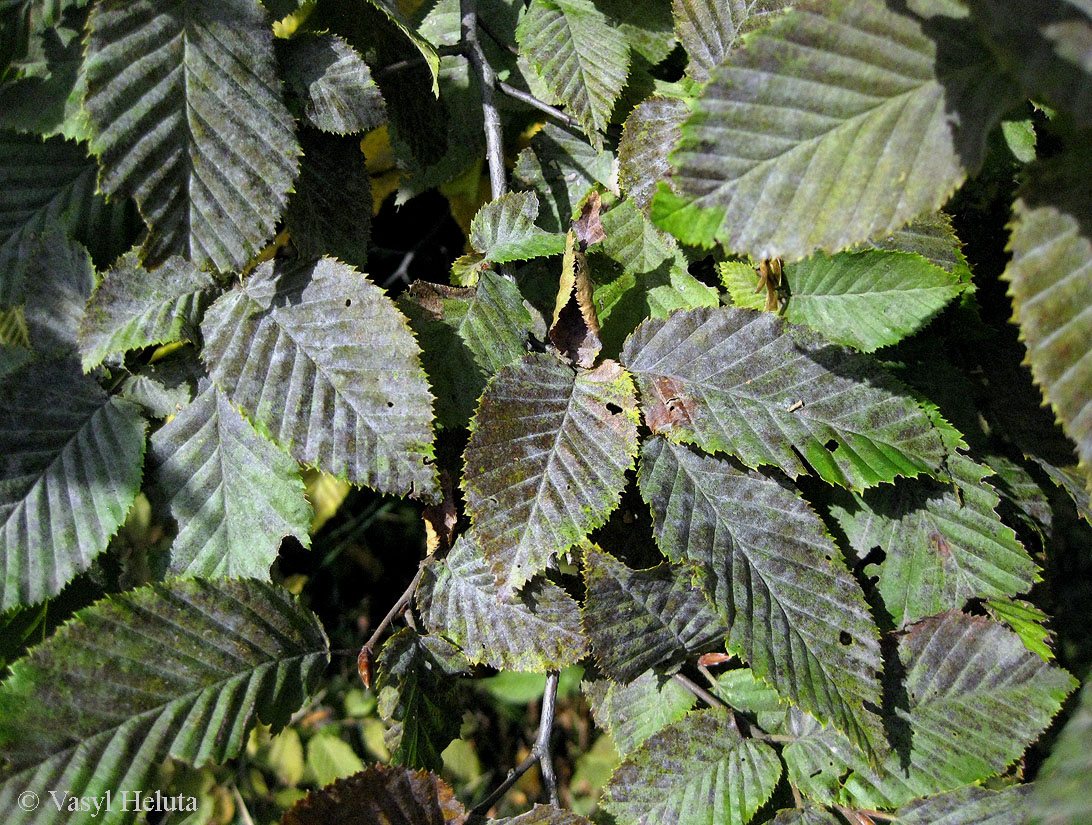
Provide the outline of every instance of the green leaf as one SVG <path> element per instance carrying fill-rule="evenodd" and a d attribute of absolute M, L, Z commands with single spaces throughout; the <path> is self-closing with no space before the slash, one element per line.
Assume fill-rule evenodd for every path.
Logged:
<path fill-rule="evenodd" d="M 453 645 L 438 636 L 422 636 L 407 627 L 386 641 L 378 661 L 379 670 L 375 689 L 379 697 L 379 714 L 388 722 L 395 723 L 395 742 L 388 741 L 392 763 L 440 771 L 443 765 L 441 754 L 448 744 L 459 736 L 462 714 L 455 692 L 455 676 L 469 667 L 469 663 Z"/>
<path fill-rule="evenodd" d="M 943 212 L 938 211 L 919 216 L 910 224 L 888 235 L 865 242 L 862 246 L 899 252 L 916 253 L 950 274 L 956 275 L 960 283 L 969 284 L 971 275 L 966 259 L 962 251 L 962 243 L 953 230 L 951 217 Z"/>
<path fill-rule="evenodd" d="M 77 347 L 77 333 L 87 300 L 95 284 L 94 266 L 86 249 L 67 235 L 63 227 L 51 223 L 31 246 L 25 271 L 26 281 L 24 293 L 26 301 L 25 315 L 31 347 L 40 355 L 74 355 Z"/>
<path fill-rule="evenodd" d="M 268 580 L 270 566 L 278 553 L 283 536 L 296 536 L 304 547 L 310 547 L 309 528 L 312 516 L 297 463 L 256 432 L 214 385 L 209 384 L 196 399 L 152 436 L 149 471 L 162 492 L 169 511 L 178 524 L 178 533 L 172 544 L 169 570 L 172 574 L 197 577 L 251 577 Z"/>
<path fill-rule="evenodd" d="M 649 668 L 677 665 L 693 654 L 722 647 L 730 630 L 720 619 L 702 592 L 690 584 L 691 570 L 664 564 L 645 570 L 633 570 L 590 545 L 584 551 L 585 597 L 583 609 L 583 625 L 597 662 L 604 673 L 616 682 L 629 683 Z"/>
<path fill-rule="evenodd" d="M 669 559 L 697 564 L 701 585 L 731 629 L 727 649 L 747 659 L 758 676 L 771 684 L 778 692 L 825 722 L 830 721 L 863 748 L 882 750 L 883 734 L 879 719 L 872 710 L 881 704 L 877 675 L 881 665 L 878 633 L 862 594 L 817 515 L 790 484 L 778 478 L 741 470 L 727 460 L 702 455 L 658 437 L 644 444 L 639 471 L 640 493 L 652 508 L 656 541 Z"/>
<path fill-rule="evenodd" d="M 622 825 L 669 822 L 679 825 L 745 825 L 771 795 L 781 775 L 782 767 L 775 751 L 764 743 L 742 737 L 724 708 L 716 708 L 693 712 L 649 738 L 620 765 L 608 785 L 606 807 Z"/>
<path fill-rule="evenodd" d="M 727 289 L 733 305 L 737 307 L 762 311 L 766 305 L 766 290 L 760 286 L 760 280 L 758 272 L 750 263 L 742 261 L 725 261 L 717 264 L 717 271 L 722 284 Z"/>
<path fill-rule="evenodd" d="M 1032 821 L 1041 825 L 1079 825 L 1087 820 L 1089 809 L 1086 780 L 1092 771 L 1092 750 L 1087 746 L 1092 737 L 1092 682 L 1086 682 L 1074 712 L 1056 741 L 1049 757 L 1042 767 L 1030 801 L 1033 813 Z"/>
<path fill-rule="evenodd" d="M 243 750 L 249 729 L 260 719 L 279 729 L 316 686 L 328 660 L 327 641 L 318 620 L 282 589 L 251 580 L 181 580 L 115 595 L 83 610 L 53 636 L 13 666 L 11 675 L 0 687 L 0 752 L 10 765 L 0 789 L 0 799 L 10 823 L 53 823 L 57 816 L 47 790 L 57 788 L 80 798 L 150 789 L 159 763 L 170 756 L 195 766 L 222 762 Z M 43 801 L 37 811 L 26 812 L 15 804 L 17 794 L 32 789 Z M 95 810 L 74 814 L 67 823 L 96 823 Z M 110 815 L 113 822 L 136 821 L 136 812 Z"/>
<path fill-rule="evenodd" d="M 1092 32 L 1092 8 L 1079 0 L 1054 0 L 1050 3 L 1039 0 L 964 0 L 971 10 L 972 18 L 984 34 L 987 43 L 1001 65 L 1019 81 L 1026 95 L 1064 111 L 1083 127 L 1092 124 L 1092 97 L 1089 93 L 1089 76 L 1092 72 L 1092 58 L 1087 51 Z"/>
<path fill-rule="evenodd" d="M 784 712 L 789 706 L 777 692 L 758 679 L 750 668 L 744 667 L 726 671 L 718 676 L 715 693 L 734 709 L 752 714 Z"/>
<path fill-rule="evenodd" d="M 367 262 L 373 206 L 370 181 L 365 158 L 360 149 L 360 141 L 352 137 L 340 137 L 305 129 L 300 132 L 304 154 L 294 192 L 290 197 L 284 219 L 293 244 L 302 258 L 312 258 L 328 255 L 361 269 Z"/>
<path fill-rule="evenodd" d="M 1086 310 L 1092 303 L 1092 274 L 1087 263 L 1092 256 L 1092 212 L 1079 182 L 1088 178 L 1092 165 L 1084 153 L 1070 152 L 1029 168 L 1028 179 L 1015 204 L 1011 241 L 1012 260 L 1004 273 L 1013 300 L 1014 318 L 1019 324 L 1033 376 L 1066 432 L 1075 443 L 1087 489 L 1092 491 L 1092 354 L 1086 343 L 1092 339 L 1092 318 Z"/>
<path fill-rule="evenodd" d="M 529 147 L 520 152 L 513 172 L 515 181 L 527 188 L 534 190 L 545 209 L 538 217 L 538 224 L 550 232 L 566 232 L 577 208 L 584 199 L 594 184 L 598 183 L 609 189 L 617 188 L 612 184 L 614 157 L 609 151 L 594 149 L 584 138 L 549 122 L 532 137 Z"/>
<path fill-rule="evenodd" d="M 784 315 L 791 322 L 808 326 L 829 339 L 868 352 L 893 344 L 921 328 L 963 289 L 957 278 L 918 255 L 877 250 L 873 251 L 842 253 L 831 257 L 818 253 L 785 268 L 784 274 L 791 292 Z"/>
<path fill-rule="evenodd" d="M 632 380 L 616 362 L 607 361 L 594 370 L 574 370 L 548 354 L 532 354 L 497 373 L 489 383 L 471 425 L 471 435 L 464 454 L 463 486 L 467 510 L 490 569 L 506 598 L 547 565 L 552 557 L 579 542 L 590 530 L 602 525 L 616 507 L 637 450 L 637 412 Z"/>
<path fill-rule="evenodd" d="M 1084 486 L 1087 482 L 1086 477 L 1077 466 L 1064 467 L 1058 466 L 1038 457 L 1033 457 L 1037 464 L 1046 472 L 1053 482 L 1071 498 L 1079 515 L 1087 522 L 1092 523 L 1092 502 Z"/>
<path fill-rule="evenodd" d="M 618 180 L 621 188 L 644 212 L 648 213 L 658 182 L 667 180 L 665 185 L 672 186 L 668 177 L 671 168 L 668 158 L 673 148 L 680 138 L 682 125 L 690 111 L 685 101 L 679 98 L 654 96 L 640 103 L 627 117 L 618 147 Z"/>
<path fill-rule="evenodd" d="M 193 348 L 180 348 L 150 364 L 141 367 L 123 380 L 120 390 L 122 397 L 142 405 L 147 413 L 158 418 L 166 418 L 179 412 L 196 397 L 199 380 L 206 376 Z"/>
<path fill-rule="evenodd" d="M 200 266 L 211 264 L 221 271 L 243 267 L 272 235 L 296 175 L 298 150 L 292 118 L 281 99 L 269 23 L 263 8 L 254 0 L 188 2 L 184 0 L 109 0 L 96 5 L 90 17 L 85 62 L 88 79 L 87 109 L 95 135 L 90 147 L 103 166 L 99 185 L 107 195 L 132 194 L 151 228 L 143 249 L 147 264 L 159 264 L 172 255 L 182 255 Z"/>
<path fill-rule="evenodd" d="M 434 95 L 439 96 L 440 92 L 437 80 L 439 71 L 440 58 L 430 43 L 417 33 L 410 22 L 400 10 L 399 6 L 390 0 L 366 0 L 370 5 L 382 12 L 393 25 L 407 38 L 423 59 L 431 72 L 433 83 L 432 90 Z"/>
<path fill-rule="evenodd" d="M 565 250 L 565 235 L 546 232 L 534 225 L 539 211 L 538 199 L 533 192 L 509 192 L 482 206 L 471 223 L 470 243 L 487 261 L 504 262 L 560 254 Z"/>
<path fill-rule="evenodd" d="M 339 780 L 320 791 L 310 793 L 284 814 L 280 825 L 328 825 L 335 822 L 387 823 L 397 825 L 463 825 L 468 814 L 450 787 L 434 774 L 401 767 L 369 765 L 363 771 Z"/>
<path fill-rule="evenodd" d="M 895 748 L 879 768 L 873 768 L 841 734 L 813 723 L 793 723 L 788 731 L 798 739 L 782 751 L 792 783 L 817 800 L 884 809 L 903 805 L 917 798 L 952 790 L 1000 773 L 1043 731 L 1076 683 L 1070 675 L 1026 650 L 1018 635 L 986 619 L 950 611 L 909 626 L 898 638 L 898 655 L 905 677 L 895 694 L 903 697 L 894 707 Z"/>
<path fill-rule="evenodd" d="M 672 158 L 679 195 L 661 187 L 651 208 L 654 221 L 686 242 L 708 246 L 719 241 L 735 253 L 797 261 L 816 250 L 835 252 L 867 239 L 893 231 L 920 214 L 939 208 L 966 176 L 981 166 L 987 134 L 1020 96 L 986 51 L 976 44 L 973 26 L 951 19 L 923 21 L 891 9 L 883 0 L 848 0 L 832 4 L 817 0 L 801 4 L 731 51 L 700 94 Z"/>
<path fill-rule="evenodd" d="M 802 808 L 782 809 L 771 821 L 771 825 L 840 825 L 841 821 L 827 810 L 809 804 Z"/>
<path fill-rule="evenodd" d="M 834 346 L 804 328 L 791 326 L 771 314 L 727 307 L 676 312 L 667 319 L 652 319 L 641 325 L 627 341 L 620 360 L 635 376 L 642 397 L 645 419 L 650 428 L 677 441 L 695 443 L 704 450 L 732 452 L 750 466 L 773 463 L 794 478 L 805 471 L 804 459 L 826 481 L 858 489 L 903 475 L 940 472 L 947 450 L 935 427 L 907 390 L 868 357 Z"/>
<path fill-rule="evenodd" d="M 0 567 L 3 577 L 0 611 L 18 604 L 34 603 L 59 593 L 65 584 L 103 552 L 126 515 L 140 487 L 146 425 L 136 404 L 107 396 L 93 379 L 83 376 L 74 360 L 32 362 L 16 373 L 6 376 L 0 399 L 0 455 L 5 456 L 0 483 Z"/>
<path fill-rule="evenodd" d="M 88 247 L 97 259 L 112 258 L 115 248 L 127 244 L 129 205 L 120 198 L 109 204 L 96 191 L 97 167 L 77 144 L 57 138 L 43 141 L 36 137 L 0 132 L 0 308 L 23 301 L 25 270 L 32 258 L 29 250 L 51 223 L 60 222 L 74 238 Z"/>
<path fill-rule="evenodd" d="M 578 604 L 558 586 L 541 578 L 532 581 L 510 600 L 501 601 L 493 578 L 474 533 L 464 533 L 442 562 L 433 559 L 427 565 L 416 596 L 425 623 L 431 632 L 443 635 L 459 646 L 471 662 L 488 664 L 499 669 L 535 671 L 555 670 L 580 660 L 587 652 Z"/>
<path fill-rule="evenodd" d="M 494 272 L 483 271 L 475 287 L 461 288 L 416 281 L 397 299 L 397 306 L 409 318 L 411 326 L 422 348 L 422 362 L 435 390 L 437 417 L 445 427 L 464 427 L 469 421 L 490 375 L 519 360 L 526 354 L 529 331 L 535 326 L 517 286 Z"/>
<path fill-rule="evenodd" d="M 305 766 L 310 780 L 321 787 L 325 787 L 339 779 L 353 776 L 364 769 L 364 764 L 351 745 L 338 737 L 336 733 L 320 733 L 309 740 L 307 744 L 307 753 Z"/>
<path fill-rule="evenodd" d="M 619 29 L 628 43 L 633 54 L 641 56 L 651 65 L 658 64 L 670 54 L 676 43 L 671 10 L 662 0 L 598 0 L 596 6 L 606 14 L 611 23 Z"/>
<path fill-rule="evenodd" d="M 626 756 L 651 736 L 667 726 L 682 719 L 697 701 L 695 695 L 670 677 L 649 670 L 625 686 L 606 679 L 583 683 L 582 687 L 596 724 L 610 733 L 620 755 Z"/>
<path fill-rule="evenodd" d="M 910 803 L 899 810 L 897 821 L 903 825 L 1028 825 L 1030 818 L 1029 794 L 1032 785 L 1014 785 L 998 791 L 972 786 Z"/>
<path fill-rule="evenodd" d="M 108 270 L 87 303 L 79 330 L 79 341 L 83 367 L 86 372 L 100 364 L 108 355 L 145 347 L 180 341 L 196 341 L 201 314 L 219 288 L 212 277 L 180 257 L 172 257 L 154 271 L 143 268 L 136 253 L 129 253 Z"/>
<path fill-rule="evenodd" d="M 993 487 L 985 480 L 993 471 L 960 454 L 953 454 L 947 464 L 954 483 L 944 483 L 928 479 L 903 480 L 853 497 L 852 503 L 832 503 L 831 512 L 862 559 L 874 547 L 880 547 L 887 556 L 879 566 L 878 587 L 885 605 L 898 627 L 926 616 L 962 606 L 968 599 L 1006 596 L 1026 592 L 1038 578 L 1037 567 L 1010 528 L 1003 524 L 995 510 L 1000 501 Z"/>
<path fill-rule="evenodd" d="M 431 397 L 419 360 L 419 350 L 405 319 L 378 287 L 347 265 L 325 257 L 318 261 L 265 263 L 256 268 L 241 285 L 220 298 L 207 312 L 201 328 L 205 343 L 202 355 L 214 380 L 249 415 L 297 459 L 355 483 L 363 483 L 384 493 L 430 497 L 438 488 L 436 470 L 429 462 L 432 456 Z"/>
<path fill-rule="evenodd" d="M 276 44 L 285 83 L 302 103 L 304 116 L 311 125 L 323 131 L 342 135 L 372 130 L 386 123 L 385 104 L 368 66 L 357 52 L 342 38 L 333 34 L 304 34 L 287 40 L 278 40 Z"/>
<path fill-rule="evenodd" d="M 715 0 L 673 0 L 672 5 L 678 37 L 689 57 L 687 73 L 701 84 L 707 82 L 714 70 L 742 40 L 744 33 L 768 24 L 776 14 L 789 5 L 788 0 L 729 0 L 720 3 Z"/>
<path fill-rule="evenodd" d="M 532 4 L 515 32 L 521 53 L 528 59 L 552 93 L 580 123 L 596 149 L 604 147 L 601 134 L 607 127 L 612 108 L 625 83 L 629 65 L 629 46 L 622 32 L 611 26 L 603 13 L 589 0 L 532 0 Z"/>
<path fill-rule="evenodd" d="M 592 825 L 592 821 L 571 811 L 558 808 L 548 805 L 536 804 L 532 810 L 515 817 L 491 820 L 491 825 Z"/>

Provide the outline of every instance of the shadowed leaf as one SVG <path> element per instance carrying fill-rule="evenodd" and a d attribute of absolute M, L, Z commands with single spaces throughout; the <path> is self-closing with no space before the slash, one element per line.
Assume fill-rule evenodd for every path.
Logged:
<path fill-rule="evenodd" d="M 342 38 L 334 34 L 304 35 L 276 41 L 278 55 L 286 84 L 302 103 L 304 115 L 313 126 L 326 132 L 345 134 L 368 131 L 386 123 L 385 104 L 368 66 L 357 52 Z"/>
<path fill-rule="evenodd" d="M 75 355 L 77 347 L 77 333 L 88 297 L 95 285 L 94 267 L 86 249 L 67 235 L 62 227 L 52 223 L 31 247 L 29 260 L 26 265 L 25 314 L 31 347 L 40 355 Z"/>
<path fill-rule="evenodd" d="M 1079 825 L 1087 820 L 1089 805 L 1086 789 L 1088 777 L 1092 771 L 1092 750 L 1087 746 L 1092 737 L 1092 682 L 1086 682 L 1074 712 L 1056 741 L 1050 756 L 1042 767 L 1030 803 L 1033 813 L 1032 821 L 1041 825 Z"/>
<path fill-rule="evenodd" d="M 978 787 L 968 787 L 913 802 L 898 810 L 898 822 L 904 825 L 1027 825 L 1031 822 L 1029 796 L 1031 785 L 1016 785 L 999 790 L 990 790 Z"/>

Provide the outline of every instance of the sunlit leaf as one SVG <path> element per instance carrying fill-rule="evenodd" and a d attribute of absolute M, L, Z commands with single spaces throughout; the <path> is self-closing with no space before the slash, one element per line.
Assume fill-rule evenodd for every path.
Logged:
<path fill-rule="evenodd" d="M 644 444 L 639 471 L 640 492 L 652 509 L 657 543 L 669 558 L 698 565 L 700 583 L 731 630 L 727 648 L 745 658 L 757 674 L 789 699 L 848 734 L 861 748 L 883 750 L 883 733 L 876 711 L 880 703 L 880 654 L 878 633 L 862 594 L 817 515 L 788 482 L 742 469 L 726 460 L 703 455 L 658 437 Z"/>
<path fill-rule="evenodd" d="M 593 825 L 590 820 L 571 811 L 550 806 L 536 804 L 532 810 L 518 816 L 494 820 L 490 821 L 492 825 Z"/>
<path fill-rule="evenodd" d="M 626 119 L 618 148 L 618 178 L 622 191 L 644 211 L 648 212 L 658 183 L 667 177 L 671 167 L 668 158 L 673 148 L 682 135 L 681 128 L 689 112 L 686 101 L 673 97 L 652 97 L 636 106 Z"/>
<path fill-rule="evenodd" d="M 584 550 L 586 593 L 583 608 L 584 629 L 601 670 L 614 681 L 627 684 L 649 668 L 676 665 L 691 655 L 722 647 L 729 631 L 700 590 L 690 584 L 690 570 L 665 564 L 645 570 L 634 570 L 592 546 Z"/>
<path fill-rule="evenodd" d="M 296 536 L 304 547 L 310 547 L 309 528 L 312 512 L 306 500 L 298 464 L 260 434 L 234 409 L 223 392 L 210 383 L 198 397 L 152 436 L 148 470 L 163 494 L 169 512 L 178 524 L 178 533 L 171 546 L 170 573 L 178 575 L 201 577 L 227 577 L 246 576 L 268 580 L 270 566 L 277 555 L 283 537 Z"/>
<path fill-rule="evenodd" d="M 619 753 L 624 757 L 651 736 L 666 726 L 683 718 L 696 702 L 696 697 L 676 680 L 650 670 L 626 685 L 620 685 L 605 679 L 583 683 L 582 687 L 597 725 L 610 733 Z"/>
<path fill-rule="evenodd" d="M 1026 592 L 1038 578 L 1037 567 L 1009 527 L 1002 523 L 996 511 L 999 501 L 996 490 L 985 480 L 993 471 L 960 454 L 953 454 L 946 463 L 954 482 L 945 483 L 927 479 L 904 480 L 854 496 L 852 503 L 832 505 L 831 511 L 861 559 L 877 546 L 887 555 L 879 567 L 878 587 L 886 608 L 899 626 L 964 604 L 969 598 L 1006 596 Z"/>
<path fill-rule="evenodd" d="M 386 493 L 429 496 L 437 490 L 436 470 L 429 462 L 432 456 L 431 397 L 419 360 L 419 350 L 405 319 L 378 287 L 347 265 L 325 257 L 317 262 L 271 262 L 260 265 L 236 288 L 223 296 L 207 311 L 201 328 L 205 343 L 202 355 L 214 380 L 249 415 L 298 460 Z"/>
<path fill-rule="evenodd" d="M 1003 276 L 1009 283 L 1014 309 L 1033 375 L 1067 435 L 1075 441 L 1087 489 L 1092 490 L 1092 350 L 1086 343 L 1092 339 L 1092 317 L 1087 310 L 1092 301 L 1092 211 L 1080 182 L 1088 177 L 1091 163 L 1084 153 L 1070 152 L 1030 169 L 1028 180 L 1014 206 L 1015 217 L 1010 244 L 1013 257 Z"/>
<path fill-rule="evenodd" d="M 184 340 L 196 341 L 201 313 L 219 289 L 212 277 L 182 258 L 172 257 L 152 272 L 144 268 L 135 253 L 129 253 L 108 270 L 88 302 L 79 329 L 79 339 L 83 368 L 89 370 L 101 363 L 106 356 L 134 349 Z"/>
<path fill-rule="evenodd" d="M 558 254 L 565 250 L 565 235 L 545 232 L 534 224 L 540 207 L 534 192 L 509 192 L 486 204 L 479 210 L 472 221 L 470 239 L 471 244 L 487 261 L 504 262 Z"/>
<path fill-rule="evenodd" d="M 772 821 L 770 825 L 840 825 L 841 820 L 825 809 L 810 805 L 800 808 L 784 809 L 778 812 Z"/>
<path fill-rule="evenodd" d="M 540 671 L 553 670 L 580 660 L 587 653 L 578 604 L 558 586 L 540 578 L 529 583 L 509 601 L 499 599 L 494 579 L 473 533 L 464 533 L 443 561 L 432 560 L 427 564 L 417 595 L 424 621 L 430 632 L 442 635 L 458 645 L 471 662 L 488 664 L 499 669 Z"/>
<path fill-rule="evenodd" d="M 85 62 L 88 79 L 87 109 L 95 134 L 91 147 L 102 165 L 100 188 L 109 195 L 133 195 L 152 230 L 143 249 L 149 264 L 158 264 L 174 254 L 224 270 L 243 267 L 272 235 L 296 174 L 298 149 L 292 119 L 281 98 L 269 22 L 258 0 L 194 1 L 110 0 L 97 4 L 90 17 Z"/>
<path fill-rule="evenodd" d="M 1032 821 L 1041 825 L 1079 825 L 1087 820 L 1090 808 L 1086 790 L 1088 777 L 1092 771 L 1092 750 L 1087 746 L 1092 737 L 1092 683 L 1086 682 L 1075 711 L 1056 741 L 1050 756 L 1042 767 L 1030 803 L 1033 813 Z"/>
<path fill-rule="evenodd" d="M 804 459 L 825 480 L 857 489 L 905 475 L 940 472 L 946 449 L 930 419 L 903 387 L 866 356 L 829 344 L 808 330 L 785 323 L 774 315 L 733 308 L 701 308 L 647 321 L 627 340 L 620 360 L 634 375 L 642 396 L 645 419 L 650 428 L 677 441 L 695 443 L 704 450 L 734 453 L 748 465 L 775 464 L 793 478 L 805 471 Z"/>
<path fill-rule="evenodd" d="M 797 739 L 783 751 L 791 782 L 820 802 L 838 802 L 875 808 L 897 807 L 918 798 L 959 788 L 1002 772 L 1043 731 L 1076 683 L 1070 675 L 1028 651 L 1015 633 L 986 619 L 950 611 L 909 626 L 898 640 L 898 657 L 905 674 L 896 695 L 893 751 L 876 769 L 837 731 L 821 728 L 800 715 L 788 732 Z"/>
<path fill-rule="evenodd" d="M 642 825 L 669 822 L 679 825 L 745 825 L 772 793 L 783 771 L 776 752 L 767 744 L 741 736 L 724 708 L 716 708 L 694 712 L 650 737 L 619 766 L 608 785 L 606 807 L 622 825 Z"/>
<path fill-rule="evenodd" d="M 671 10 L 662 0 L 598 0 L 596 4 L 607 16 L 611 23 L 620 29 L 634 54 L 642 57 L 652 65 L 658 64 L 667 57 L 675 45 L 676 41 Z"/>
<path fill-rule="evenodd" d="M 496 374 L 482 396 L 464 456 L 463 486 L 468 512 L 490 568 L 504 594 L 510 594 L 546 566 L 551 558 L 580 541 L 590 530 L 603 524 L 615 508 L 636 454 L 638 416 L 631 378 L 617 363 L 608 361 L 592 371 L 576 371 L 550 355 L 532 354 Z"/>
<path fill-rule="evenodd" d="M 327 132 L 346 134 L 371 130 L 386 122 L 385 104 L 368 66 L 357 52 L 342 38 L 334 34 L 304 35 L 277 41 L 277 51 L 286 84 L 303 104 L 303 113 L 312 126 Z"/>
<path fill-rule="evenodd" d="M 304 611 L 285 590 L 251 580 L 181 580 L 115 595 L 81 611 L 56 634 L 13 666 L 11 675 L 0 687 L 0 753 L 10 764 L 0 788 L 0 799 L 10 823 L 55 823 L 58 815 L 47 790 L 59 789 L 78 797 L 130 794 L 155 786 L 157 766 L 169 756 L 195 766 L 222 762 L 243 750 L 249 731 L 259 719 L 280 729 L 315 687 L 328 661 L 327 640 L 315 615 Z M 37 811 L 26 811 L 14 801 L 24 790 L 33 790 L 42 801 Z M 65 821 L 82 825 L 99 822 L 94 808 L 67 816 Z M 134 822 L 140 812 L 131 805 L 128 814 L 117 810 L 109 815 L 114 822 Z"/>
<path fill-rule="evenodd" d="M 903 825 L 1026 825 L 1030 822 L 1029 785 L 1014 785 L 998 791 L 972 786 L 910 803 L 899 810 L 897 821 Z"/>
<path fill-rule="evenodd" d="M 0 610 L 22 603 L 35 603 L 58 593 L 70 579 L 87 568 L 103 550 L 123 521 L 140 487 L 146 425 L 135 403 L 107 396 L 93 379 L 82 375 L 76 361 L 36 361 L 6 377 L 0 397 L 0 455 L 4 456 L 0 481 L 0 570 L 3 576 Z"/>
<path fill-rule="evenodd" d="M 407 627 L 385 642 L 378 661 L 379 669 L 375 687 L 379 698 L 379 714 L 394 725 L 389 732 L 388 739 L 392 763 L 438 771 L 443 767 L 442 752 L 452 740 L 458 738 L 462 714 L 455 692 L 455 681 L 457 674 L 467 669 L 469 664 L 456 647 L 438 636 L 422 636 Z"/>
<path fill-rule="evenodd" d="M 283 815 L 280 825 L 327 825 L 337 822 L 383 823 L 387 825 L 463 825 L 468 815 L 450 787 L 434 774 L 401 767 L 371 765 L 361 772 L 338 781 L 320 791 L 312 792 Z"/>
<path fill-rule="evenodd" d="M 707 246 L 717 242 L 758 259 L 797 260 L 817 250 L 833 252 L 899 228 L 919 214 L 939 208 L 961 182 L 981 165 L 987 135 L 1005 110 L 1019 101 L 1019 94 L 988 52 L 975 44 L 975 30 L 968 22 L 943 17 L 924 22 L 879 0 L 831 3 L 816 1 L 802 3 L 729 53 L 698 97 L 671 159 L 676 171 L 671 179 L 681 195 L 661 188 L 652 206 L 653 220 L 685 242 Z"/>
<path fill-rule="evenodd" d="M 673 0 L 672 6 L 677 34 L 689 58 L 687 73 L 699 82 L 706 82 L 715 68 L 723 62 L 733 48 L 739 44 L 744 33 L 769 23 L 774 15 L 789 4 L 787 0 L 728 0 L 722 3 L 711 0 Z"/>
<path fill-rule="evenodd" d="M 596 149 L 602 149 L 601 132 L 605 131 L 613 105 L 625 82 L 629 65 L 629 47 L 623 34 L 612 26 L 591 0 L 534 0 L 515 32 L 521 54 L 525 55 L 554 95 L 580 123 Z"/>
<path fill-rule="evenodd" d="M 25 315 L 31 347 L 40 355 L 74 355 L 77 347 L 77 333 L 87 300 L 95 284 L 94 266 L 86 249 L 79 243 L 69 238 L 62 227 L 52 223 L 31 246 L 25 271 L 26 279 L 24 294 L 26 301 Z"/>
<path fill-rule="evenodd" d="M 970 271 L 962 249 L 962 243 L 956 235 L 949 215 L 939 211 L 917 217 L 912 223 L 887 235 L 866 242 L 861 246 L 899 252 L 916 253 L 945 271 L 956 276 L 962 284 L 970 281 Z"/>

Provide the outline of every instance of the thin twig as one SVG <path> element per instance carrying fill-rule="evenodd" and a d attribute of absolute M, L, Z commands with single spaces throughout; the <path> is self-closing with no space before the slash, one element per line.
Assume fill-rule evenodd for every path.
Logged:
<path fill-rule="evenodd" d="M 673 674 L 673 679 L 683 686 L 689 691 L 712 707 L 728 707 L 725 703 L 702 688 L 687 677 L 680 673 Z"/>
<path fill-rule="evenodd" d="M 496 199 L 506 191 L 506 182 L 503 153 L 503 143 L 500 119 L 494 98 L 497 80 L 494 71 L 486 59 L 478 38 L 478 20 L 475 0 L 460 0 L 461 28 L 461 42 L 480 84 L 486 143 L 486 154 L 490 175 L 492 198 Z"/>
<path fill-rule="evenodd" d="M 498 80 L 498 87 L 502 92 L 559 120 L 567 126 L 571 126 L 575 123 L 572 118 L 564 112 L 534 96 L 504 82 Z"/>
<path fill-rule="evenodd" d="M 550 745 L 556 705 L 556 696 L 560 672 L 552 671 L 547 673 L 539 721 L 539 728 L 535 743 L 530 752 L 516 767 L 510 770 L 502 784 L 471 810 L 471 819 L 485 815 L 529 769 L 538 763 L 551 804 L 559 807 L 559 801 L 556 778 L 553 767 Z"/>
<path fill-rule="evenodd" d="M 240 812 L 241 819 L 245 825 L 254 825 L 254 821 L 251 816 L 248 810 L 244 800 L 237 786 L 233 782 L 232 787 L 232 793 Z"/>
<path fill-rule="evenodd" d="M 479 26 L 499 48 L 507 50 L 518 56 L 519 52 L 517 47 L 502 40 L 483 19 L 479 18 L 478 23 Z"/>
<path fill-rule="evenodd" d="M 414 577 L 407 588 L 391 608 L 362 648 L 371 652 L 381 635 L 394 619 L 398 615 L 406 608 L 423 574 L 425 561 L 422 560 Z"/>
<path fill-rule="evenodd" d="M 559 803 L 556 777 L 554 771 L 550 743 L 554 719 L 557 689 L 559 680 L 559 671 L 551 671 L 547 675 L 540 717 L 539 732 L 534 749 L 539 755 L 541 772 L 551 805 L 558 807 Z"/>

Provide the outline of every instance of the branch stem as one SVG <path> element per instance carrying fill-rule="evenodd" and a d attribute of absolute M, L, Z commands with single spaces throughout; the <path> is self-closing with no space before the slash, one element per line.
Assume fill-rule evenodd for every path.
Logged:
<path fill-rule="evenodd" d="M 492 198 L 496 199 L 506 191 L 506 179 L 503 154 L 503 143 L 500 118 L 494 99 L 498 79 L 486 58 L 478 37 L 478 19 L 475 0 L 460 0 L 461 30 L 461 42 L 480 85 L 486 142 L 486 154 L 490 176 Z"/>
<path fill-rule="evenodd" d="M 370 654 L 381 635 L 396 617 L 405 610 L 417 587 L 423 575 L 425 560 L 420 561 L 417 572 L 407 588 L 391 608 L 364 645 L 362 650 L 367 650 Z"/>
<path fill-rule="evenodd" d="M 498 81 L 498 88 L 505 94 L 545 113 L 559 120 L 567 126 L 572 126 L 574 122 L 572 118 L 564 112 L 532 95 L 502 81 Z"/>
<path fill-rule="evenodd" d="M 712 707 L 728 707 L 725 703 L 713 695 L 681 673 L 675 673 L 672 678 L 708 705 Z"/>

